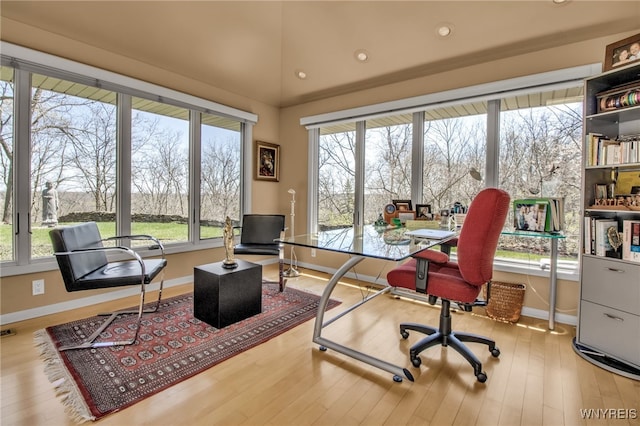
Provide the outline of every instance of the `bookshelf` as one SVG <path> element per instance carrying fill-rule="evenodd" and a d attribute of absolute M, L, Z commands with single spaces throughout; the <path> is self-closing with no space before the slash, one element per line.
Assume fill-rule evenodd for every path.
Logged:
<path fill-rule="evenodd" d="M 583 222 L 581 228 L 581 263 L 580 301 L 577 333 L 573 343 L 576 353 L 591 362 L 615 373 L 640 380 L 640 345 L 638 341 L 640 334 L 640 252 L 637 258 L 632 254 L 635 249 L 633 235 L 629 224 L 640 221 L 640 193 L 636 194 L 640 186 L 640 65 L 632 65 L 585 79 L 582 187 Z"/>

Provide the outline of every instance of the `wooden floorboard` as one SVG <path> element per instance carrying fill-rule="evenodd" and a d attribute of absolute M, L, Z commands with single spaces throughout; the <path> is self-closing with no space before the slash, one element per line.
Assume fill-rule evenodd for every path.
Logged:
<path fill-rule="evenodd" d="M 398 330 L 399 322 L 420 322 L 437 326 L 439 310 L 421 302 L 400 300 L 383 294 L 327 328 L 323 335 L 371 353 L 391 362 L 407 366 L 416 381 L 393 382 L 391 374 L 332 351 L 322 352 L 311 341 L 313 326 L 312 320 L 120 412 L 108 416 L 96 423 L 109 425 L 387 425 L 638 425 L 639 419 L 582 419 L 581 409 L 621 409 L 640 414 L 640 382 L 610 373 L 587 362 L 573 352 L 571 341 L 575 334 L 575 327 L 559 324 L 555 332 L 547 331 L 545 321 L 523 318 L 516 324 L 504 324 L 487 318 L 481 308 L 471 313 L 456 312 L 452 314 L 453 328 L 491 337 L 496 340 L 502 355 L 496 360 L 483 345 L 469 344 L 482 363 L 489 378 L 485 384 L 478 383 L 469 364 L 451 348 L 433 347 L 422 353 L 422 366 L 418 370 L 408 361 L 407 348 L 423 336 L 411 331 L 408 339 L 401 339 Z M 11 324 L 17 335 L 2 338 L 0 343 L 1 425 L 74 425 L 46 375 L 33 340 L 33 332 L 45 327 L 93 315 L 99 310 L 114 309 L 135 305 L 135 297 Z M 320 294 L 326 284 L 328 275 L 303 269 L 300 277 L 289 280 L 288 285 Z M 345 280 L 333 294 L 343 302 L 333 313 L 361 300 L 368 293 L 354 280 Z M 166 297 L 193 291 L 191 284 L 165 290 Z M 273 280 L 278 270 L 272 265 L 264 268 L 265 274 Z"/>

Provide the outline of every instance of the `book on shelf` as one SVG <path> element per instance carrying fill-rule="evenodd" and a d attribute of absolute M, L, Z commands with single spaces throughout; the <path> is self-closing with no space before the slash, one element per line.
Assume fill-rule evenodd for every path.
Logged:
<path fill-rule="evenodd" d="M 626 260 L 640 263 L 640 220 L 632 220 L 623 220 L 623 235 L 622 256 L 623 260 Z"/>
<path fill-rule="evenodd" d="M 513 201 L 514 217 L 514 229 L 521 230 L 541 232 L 556 232 L 564 230 L 564 202 L 563 198 L 549 197 L 518 199 Z"/>
<path fill-rule="evenodd" d="M 586 137 L 586 166 L 613 165 L 635 163 L 640 163 L 640 135 L 621 136 L 616 139 L 612 139 L 599 133 L 589 133 Z"/>
<path fill-rule="evenodd" d="M 583 233 L 583 253 L 588 254 L 595 254 L 595 242 L 592 236 L 594 233 L 592 230 L 592 217 L 588 216 L 584 216 Z"/>

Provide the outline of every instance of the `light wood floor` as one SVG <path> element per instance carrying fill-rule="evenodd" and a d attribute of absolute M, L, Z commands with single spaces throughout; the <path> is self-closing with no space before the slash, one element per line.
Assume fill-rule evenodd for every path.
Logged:
<path fill-rule="evenodd" d="M 102 425 L 506 425 L 639 425 L 639 419 L 582 420 L 581 409 L 621 409 L 621 415 L 640 411 L 640 383 L 605 371 L 581 359 L 572 351 L 571 340 L 575 334 L 574 327 L 559 324 L 555 332 L 548 332 L 545 321 L 522 318 L 517 325 L 499 323 L 484 317 L 481 309 L 473 313 L 453 313 L 453 329 L 470 331 L 495 338 L 502 354 L 495 360 L 484 346 L 469 344 L 482 362 L 489 378 L 485 384 L 477 383 L 471 367 L 452 349 L 435 347 L 423 352 L 421 369 L 412 368 L 407 355 L 408 346 L 422 336 L 414 333 L 405 341 L 399 336 L 398 322 L 409 321 L 437 324 L 439 309 L 419 303 L 382 295 L 326 328 L 322 334 L 411 369 L 416 380 L 394 383 L 390 374 L 331 351 L 321 353 L 311 341 L 313 320 L 120 412 L 110 415 L 98 422 Z M 33 344 L 33 333 L 37 329 L 96 314 L 96 306 L 39 318 L 10 325 L 18 334 L 1 339 L 1 425 L 73 425 L 43 371 L 43 365 Z M 320 293 L 326 283 L 327 275 L 302 269 L 302 277 L 289 280 L 289 285 Z M 333 294 L 343 302 L 334 312 L 360 300 L 367 290 L 348 284 L 339 286 Z M 100 309 L 116 309 L 136 304 L 135 298 L 102 305 Z M 190 285 L 168 289 L 167 296 L 193 291 Z M 265 267 L 265 274 L 274 277 L 276 268 Z"/>

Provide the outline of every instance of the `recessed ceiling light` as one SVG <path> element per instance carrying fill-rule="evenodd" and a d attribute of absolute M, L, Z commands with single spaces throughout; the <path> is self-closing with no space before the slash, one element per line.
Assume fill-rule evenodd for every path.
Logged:
<path fill-rule="evenodd" d="M 446 37 L 450 35 L 452 31 L 452 26 L 449 24 L 442 24 L 437 27 L 437 34 L 441 37 Z"/>
<path fill-rule="evenodd" d="M 558 4 L 562 4 L 568 1 L 566 0 L 551 0 L 554 2 L 552 3 Z"/>
<path fill-rule="evenodd" d="M 367 62 L 369 58 L 369 54 L 366 50 L 362 49 L 359 49 L 354 52 L 354 56 L 357 61 L 362 62 Z"/>
<path fill-rule="evenodd" d="M 307 73 L 302 70 L 296 70 L 294 73 L 295 76 L 300 79 L 303 80 L 307 78 Z"/>

